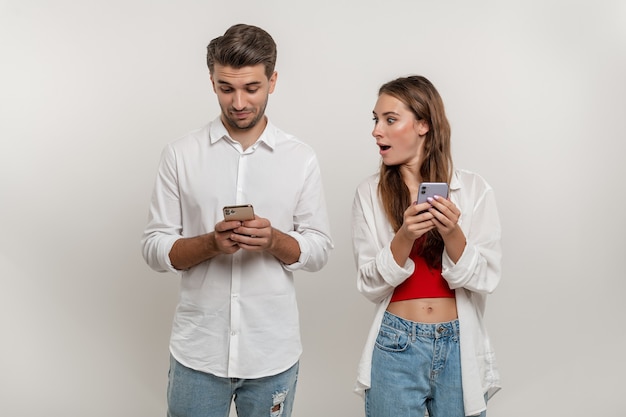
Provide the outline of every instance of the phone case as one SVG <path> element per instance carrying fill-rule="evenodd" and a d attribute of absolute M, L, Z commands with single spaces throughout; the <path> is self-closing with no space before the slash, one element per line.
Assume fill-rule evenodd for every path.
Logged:
<path fill-rule="evenodd" d="M 448 197 L 448 184 L 441 182 L 425 182 L 420 184 L 418 192 L 417 204 L 421 203 L 426 202 L 428 197 L 432 197 L 436 195 L 446 198 Z"/>
<path fill-rule="evenodd" d="M 236 221 L 254 220 L 254 215 L 253 206 L 249 204 L 245 205 L 227 206 L 223 208 L 224 219 L 227 221 L 231 221 L 238 220 Z"/>

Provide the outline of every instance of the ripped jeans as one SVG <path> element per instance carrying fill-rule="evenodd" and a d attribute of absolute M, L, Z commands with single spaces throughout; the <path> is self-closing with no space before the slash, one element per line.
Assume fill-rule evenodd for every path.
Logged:
<path fill-rule="evenodd" d="M 238 417 L 290 417 L 292 411 L 298 374 L 299 362 L 289 369 L 277 375 L 255 379 L 225 378 L 187 368 L 171 357 L 167 394 L 168 406 L 167 417 L 228 417 L 233 399 L 234 399 Z"/>

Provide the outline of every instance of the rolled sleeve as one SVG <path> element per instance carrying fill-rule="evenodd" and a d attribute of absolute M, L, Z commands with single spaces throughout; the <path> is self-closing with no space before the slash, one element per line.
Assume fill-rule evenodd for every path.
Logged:
<path fill-rule="evenodd" d="M 169 254 L 175 242 L 182 237 L 178 236 L 174 236 L 161 233 L 156 233 L 147 236 L 142 242 L 142 254 L 147 264 L 154 270 L 158 272 L 172 272 L 177 274 L 181 272 L 173 267 L 170 259 Z"/>
<path fill-rule="evenodd" d="M 386 244 L 378 253 L 375 257 L 368 262 L 360 264 L 358 269 L 357 286 L 358 291 L 371 301 L 375 303 L 379 303 L 393 292 L 394 289 L 413 273 L 414 269 L 414 263 L 411 259 L 407 259 L 406 265 L 402 266 L 398 265 L 395 260 L 391 251 L 390 244 Z"/>
<path fill-rule="evenodd" d="M 147 264 L 154 270 L 158 272 L 169 272 L 180 273 L 172 266 L 169 256 L 172 247 L 177 240 L 181 238 L 182 218 L 176 171 L 176 160 L 174 152 L 171 146 L 167 146 L 162 153 L 156 181 L 154 186 L 149 213 L 149 220 L 141 240 L 142 254 Z"/>
<path fill-rule="evenodd" d="M 329 237 L 323 234 L 319 234 L 312 232 L 308 232 L 304 234 L 294 231 L 286 233 L 296 240 L 300 248 L 300 256 L 297 262 L 287 265 L 282 265 L 286 270 L 293 271 L 300 270 L 313 271 L 318 271 L 327 263 L 330 252 L 333 247 L 332 243 Z"/>
<path fill-rule="evenodd" d="M 465 200 L 465 205 L 458 201 L 462 214 L 460 225 L 466 237 L 467 244 L 459 260 L 455 264 L 444 251 L 442 259 L 442 274 L 452 289 L 463 288 L 480 293 L 492 293 L 499 283 L 501 272 L 501 231 L 498 212 L 493 191 L 481 177 L 474 175 L 473 180 L 467 187 L 474 193 L 474 198 Z"/>
<path fill-rule="evenodd" d="M 394 288 L 401 284 L 403 282 L 414 272 L 415 266 L 413 260 L 408 258 L 404 266 L 398 265 L 391 250 L 391 243 L 385 245 L 376 258 L 376 265 L 381 278 Z"/>
<path fill-rule="evenodd" d="M 494 291 L 498 284 L 500 279 L 500 251 L 499 246 L 496 242 L 492 248 L 472 246 L 468 244 L 461 257 L 456 264 L 452 262 L 448 256 L 444 253 L 442 274 L 452 289 L 458 288 L 462 287 L 475 292 L 484 293 L 490 293 Z"/>

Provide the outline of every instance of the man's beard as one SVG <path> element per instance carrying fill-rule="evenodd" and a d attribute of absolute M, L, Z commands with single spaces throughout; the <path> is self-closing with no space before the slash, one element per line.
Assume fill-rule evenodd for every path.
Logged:
<path fill-rule="evenodd" d="M 263 118 L 265 114 L 265 110 L 267 105 L 268 100 L 267 100 L 260 109 L 255 118 L 246 124 L 242 125 L 237 121 L 228 116 L 230 112 L 226 112 L 225 113 L 223 109 L 222 112 L 226 121 L 231 128 L 239 130 L 249 130 L 256 126 Z"/>

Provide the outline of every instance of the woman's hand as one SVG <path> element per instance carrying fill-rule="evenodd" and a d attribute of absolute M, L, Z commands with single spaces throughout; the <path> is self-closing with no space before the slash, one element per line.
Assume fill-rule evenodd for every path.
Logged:
<path fill-rule="evenodd" d="M 419 204 L 413 204 L 406 209 L 403 216 L 403 223 L 400 228 L 396 233 L 391 243 L 391 251 L 397 264 L 401 266 L 405 265 L 413 246 L 415 240 L 419 238 L 426 233 L 436 227 L 433 221 L 434 215 L 427 210 L 432 207 L 430 203 L 427 202 Z"/>
<path fill-rule="evenodd" d="M 436 195 L 434 198 L 428 198 L 428 202 L 431 206 L 428 210 L 433 216 L 433 222 L 442 237 L 451 233 L 458 227 L 458 221 L 461 215 L 460 211 L 452 201 Z"/>
<path fill-rule="evenodd" d="M 432 206 L 427 210 L 434 216 L 431 221 L 437 229 L 444 240 L 445 250 L 452 261 L 456 263 L 462 254 L 466 244 L 466 239 L 464 234 L 458 223 L 461 213 L 454 203 L 448 199 L 436 195 L 434 198 L 429 198 L 428 201 Z"/>
<path fill-rule="evenodd" d="M 406 209 L 403 216 L 403 223 L 397 233 L 402 238 L 411 242 L 411 246 L 414 241 L 437 226 L 432 221 L 434 217 L 428 210 L 433 206 L 427 202 L 425 203 L 417 204 L 413 204 Z"/>

